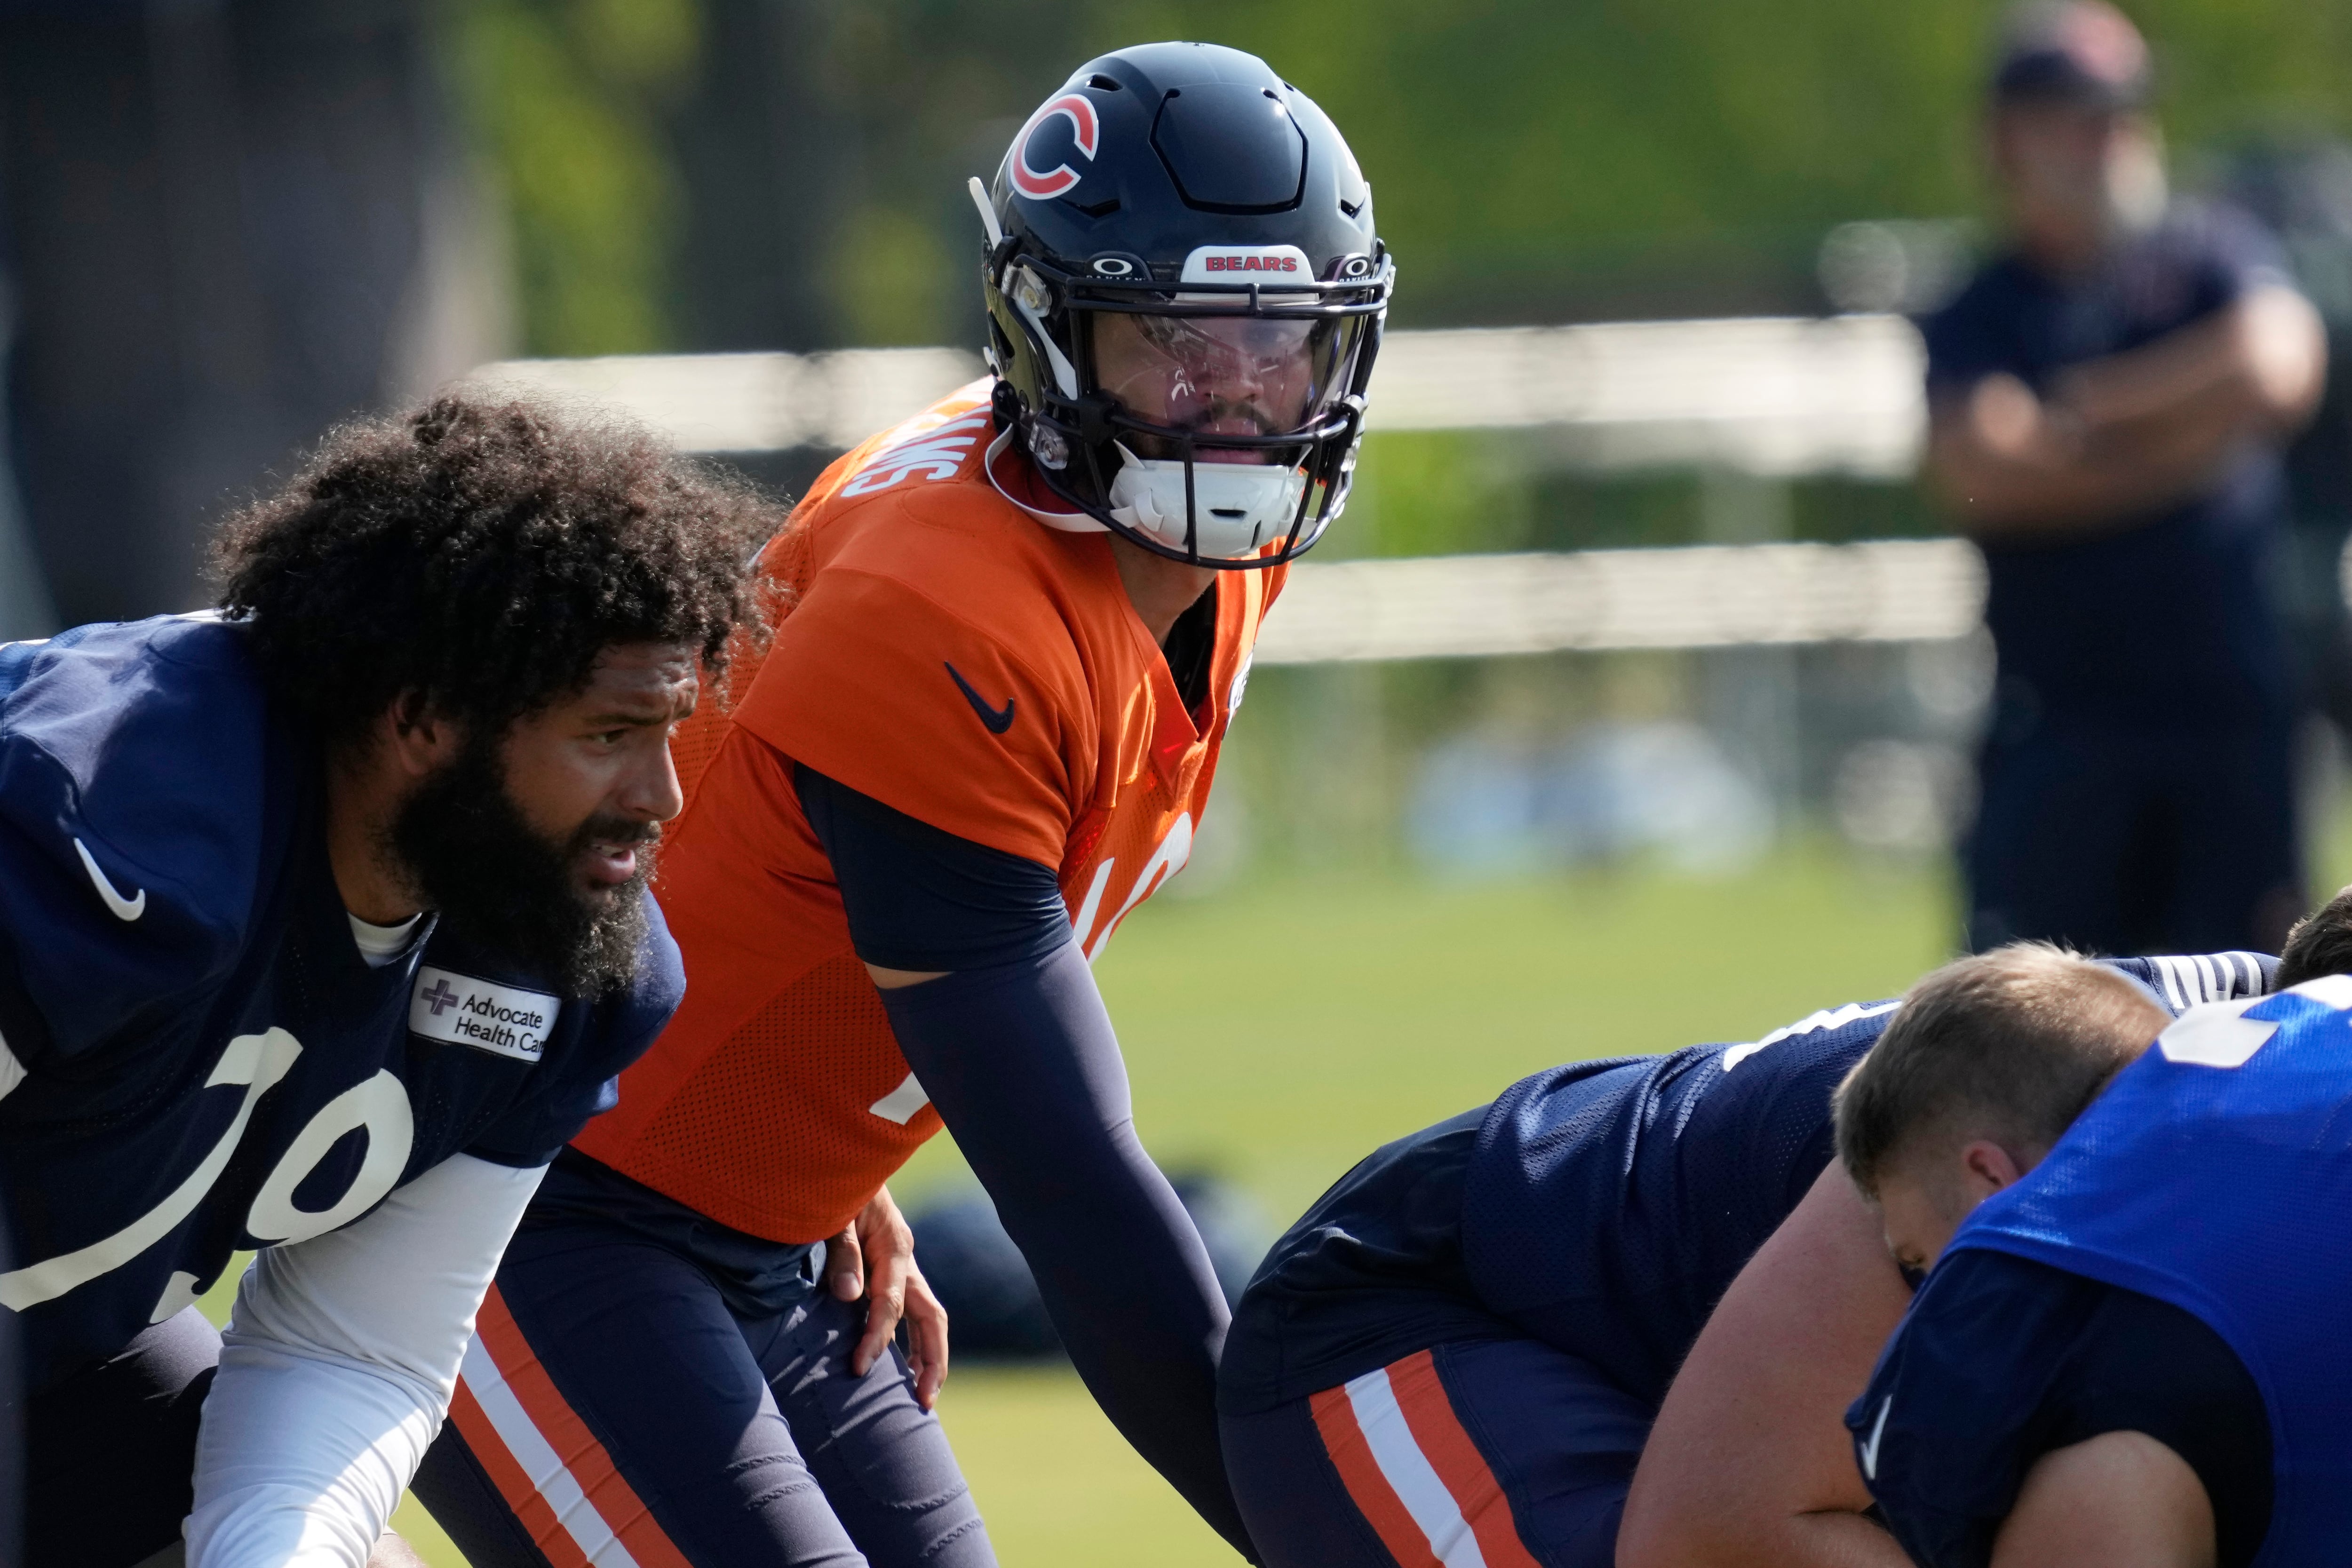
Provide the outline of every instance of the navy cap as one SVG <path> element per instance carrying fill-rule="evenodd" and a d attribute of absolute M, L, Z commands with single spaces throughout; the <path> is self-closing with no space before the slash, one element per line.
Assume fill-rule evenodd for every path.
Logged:
<path fill-rule="evenodd" d="M 1989 88 L 1996 102 L 2048 101 L 2113 110 L 2134 109 L 2147 101 L 2152 83 L 2148 47 L 2137 27 L 2116 8 L 2104 0 L 2062 0 L 2031 6 L 2016 15 L 2005 32 Z"/>

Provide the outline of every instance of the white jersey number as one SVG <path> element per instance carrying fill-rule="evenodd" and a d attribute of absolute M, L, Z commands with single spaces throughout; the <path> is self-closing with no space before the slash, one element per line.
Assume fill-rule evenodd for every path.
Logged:
<path fill-rule="evenodd" d="M 413 1115 L 404 1085 L 388 1070 L 344 1092 L 323 1105 L 292 1141 L 257 1192 L 245 1225 L 248 1233 L 264 1244 L 302 1240 L 350 1223 L 391 1192 L 407 1161 L 414 1140 Z M 199 1208 L 229 1165 L 262 1097 L 285 1078 L 303 1048 L 290 1033 L 275 1028 L 232 1038 L 205 1087 L 242 1086 L 244 1094 L 231 1124 L 201 1163 L 163 1201 L 119 1232 L 81 1248 L 0 1276 L 0 1306 L 20 1312 L 62 1295 L 132 1260 L 173 1231 Z M 364 1127 L 368 1148 L 350 1189 L 329 1209 L 310 1212 L 294 1206 L 292 1194 L 341 1136 Z M 161 1321 L 193 1298 L 194 1277 L 176 1272 L 152 1321 Z"/>

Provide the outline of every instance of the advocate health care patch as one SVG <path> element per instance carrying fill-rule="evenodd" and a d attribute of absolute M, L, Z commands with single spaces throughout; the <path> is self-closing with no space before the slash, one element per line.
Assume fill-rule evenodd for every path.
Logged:
<path fill-rule="evenodd" d="M 507 984 L 499 984 L 432 966 L 422 966 L 415 981 L 408 1020 L 409 1031 L 429 1039 L 464 1046 L 529 1063 L 539 1062 L 560 1013 L 561 998 Z"/>

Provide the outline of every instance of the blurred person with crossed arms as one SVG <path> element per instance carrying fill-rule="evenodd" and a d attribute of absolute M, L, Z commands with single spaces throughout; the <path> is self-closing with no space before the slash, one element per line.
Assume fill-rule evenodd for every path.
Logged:
<path fill-rule="evenodd" d="M 1987 142 L 2011 242 L 1954 301 L 1924 321 L 1931 422 L 1926 471 L 1958 528 L 1985 550 L 1999 679 L 1980 763 L 1981 808 L 1964 854 L 1969 945 L 1980 950 L 2022 937 L 2061 940 L 2096 952 L 2277 947 L 2303 901 L 2294 795 L 2292 679 L 2271 577 L 2286 523 L 2280 448 L 2311 414 L 2324 380 L 2325 336 L 2265 236 L 2248 220 L 2168 196 L 2158 130 L 2146 110 L 2151 79 L 2147 45 L 2129 21 L 2102 0 L 2068 0 L 2020 12 L 2008 29 L 1991 78 Z"/>

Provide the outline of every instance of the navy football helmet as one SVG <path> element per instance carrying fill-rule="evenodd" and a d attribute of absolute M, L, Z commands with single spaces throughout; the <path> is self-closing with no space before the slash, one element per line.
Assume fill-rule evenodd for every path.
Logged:
<path fill-rule="evenodd" d="M 1168 43 L 1121 49 L 1083 65 L 1016 133 L 990 190 L 970 182 L 988 235 L 983 270 L 1000 436 L 990 462 L 1016 439 L 1050 489 L 1077 512 L 1034 512 L 1054 527 L 1114 532 L 1164 557 L 1218 568 L 1261 568 L 1290 560 L 1310 547 L 1344 508 L 1361 436 L 1367 392 L 1395 268 L 1374 229 L 1370 187 L 1337 129 L 1319 109 L 1254 56 L 1210 44 Z"/>

